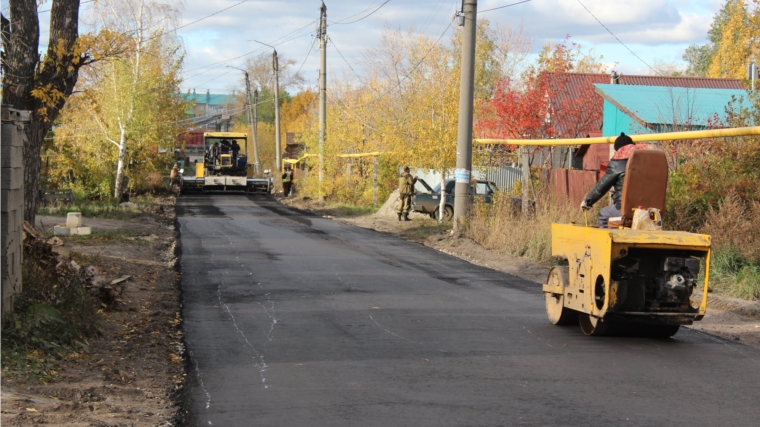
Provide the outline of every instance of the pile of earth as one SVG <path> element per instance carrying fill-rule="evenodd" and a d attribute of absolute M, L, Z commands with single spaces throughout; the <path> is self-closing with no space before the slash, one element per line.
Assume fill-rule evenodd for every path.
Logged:
<path fill-rule="evenodd" d="M 390 195 L 388 199 L 378 210 L 374 215 L 379 217 L 383 217 L 392 218 L 398 216 L 398 207 L 400 198 L 398 189 L 395 189 Z M 428 218 L 428 215 L 414 212 L 410 212 L 410 218 Z"/>

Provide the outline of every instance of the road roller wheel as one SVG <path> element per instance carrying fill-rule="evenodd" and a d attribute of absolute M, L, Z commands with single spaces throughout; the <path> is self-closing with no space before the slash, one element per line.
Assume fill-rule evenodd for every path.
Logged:
<path fill-rule="evenodd" d="M 603 322 L 600 318 L 584 313 L 578 313 L 578 318 L 582 331 L 589 336 L 601 336 L 608 335 L 612 330 L 610 322 Z"/>
<path fill-rule="evenodd" d="M 550 322 L 555 325 L 568 325 L 577 323 L 577 317 L 574 310 L 564 307 L 564 295 L 559 295 L 548 293 L 544 293 L 547 315 Z M 569 278 L 568 267 L 553 267 L 550 271 L 549 275 L 547 279 L 547 284 L 554 286 L 560 286 L 564 289 L 568 284 Z"/>

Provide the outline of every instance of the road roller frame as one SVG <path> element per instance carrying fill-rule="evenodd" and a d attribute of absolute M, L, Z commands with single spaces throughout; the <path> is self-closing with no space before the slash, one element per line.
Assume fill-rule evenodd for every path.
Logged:
<path fill-rule="evenodd" d="M 710 262 L 710 236 L 680 231 L 653 231 L 635 230 L 622 226 L 610 229 L 568 224 L 552 224 L 552 255 L 567 261 L 567 266 L 553 267 L 543 288 L 547 314 L 552 324 L 580 323 L 583 332 L 589 335 L 604 335 L 617 330 L 663 337 L 675 335 L 681 325 L 687 325 L 702 319 L 706 311 Z M 628 160 L 621 201 L 622 218 L 618 223 L 628 225 L 636 207 L 652 207 L 664 211 L 668 169 L 664 152 L 652 150 L 635 150 Z M 693 305 L 690 297 L 701 281 L 703 296 L 698 306 Z"/>
<path fill-rule="evenodd" d="M 560 324 L 580 323 L 584 332 L 590 335 L 603 335 L 608 332 L 633 325 L 633 329 L 646 330 L 655 335 L 674 335 L 680 325 L 687 325 L 702 319 L 706 311 L 710 261 L 710 236 L 676 231 L 642 231 L 626 229 L 603 229 L 567 224 L 552 224 L 552 255 L 567 260 L 568 266 L 553 267 L 543 288 L 548 317 L 551 323 Z M 697 278 L 682 291 L 683 300 L 662 301 L 658 292 L 663 284 L 669 288 L 668 282 L 678 273 L 665 271 L 667 260 L 699 260 L 700 271 L 691 273 Z M 692 306 L 690 295 L 700 281 L 703 287 L 702 299 L 698 306 Z M 634 274 L 625 276 L 637 264 L 640 270 Z"/>

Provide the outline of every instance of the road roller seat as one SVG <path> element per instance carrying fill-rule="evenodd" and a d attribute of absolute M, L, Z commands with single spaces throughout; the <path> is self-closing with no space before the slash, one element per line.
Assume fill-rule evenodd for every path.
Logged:
<path fill-rule="evenodd" d="M 668 177 L 668 165 L 665 152 L 659 150 L 639 149 L 632 152 L 627 164 L 621 199 L 621 215 L 624 219 L 624 223 L 629 223 L 633 218 L 634 209 L 639 207 L 648 208 L 656 208 L 661 212 L 665 210 L 666 192 Z"/>

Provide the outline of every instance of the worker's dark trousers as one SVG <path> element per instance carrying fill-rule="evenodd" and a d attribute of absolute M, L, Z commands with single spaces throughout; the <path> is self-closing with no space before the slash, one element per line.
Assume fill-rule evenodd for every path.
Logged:
<path fill-rule="evenodd" d="M 601 209 L 599 214 L 598 219 L 599 228 L 608 228 L 608 219 L 612 217 L 617 217 L 621 216 L 620 210 L 613 204 Z"/>
<path fill-rule="evenodd" d="M 283 182 L 283 192 L 284 196 L 288 196 L 290 194 L 291 188 L 292 183 L 288 182 Z"/>

